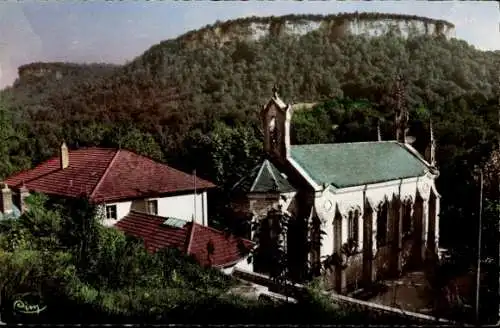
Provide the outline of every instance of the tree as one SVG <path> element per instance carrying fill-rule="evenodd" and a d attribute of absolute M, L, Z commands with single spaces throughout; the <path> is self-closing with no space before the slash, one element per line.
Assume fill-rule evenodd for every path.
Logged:
<path fill-rule="evenodd" d="M 192 258 L 188 258 L 177 251 L 168 249 L 152 254 L 146 250 L 142 241 L 125 235 L 117 229 L 103 226 L 100 222 L 99 208 L 84 199 L 55 199 L 36 194 L 28 198 L 29 209 L 19 219 L 0 222 L 0 274 L 4 304 L 11 304 L 16 294 L 27 291 L 38 293 L 48 305 L 50 322 L 121 320 L 153 321 L 163 317 L 166 313 L 179 316 L 177 320 L 182 320 L 182 307 L 186 307 L 194 299 L 207 301 L 225 294 L 230 286 L 234 284 L 233 280 L 215 269 L 203 268 Z"/>
<path fill-rule="evenodd" d="M 15 128 L 13 114 L 7 106 L 6 102 L 0 94 L 0 179 L 9 175 L 20 168 L 26 168 L 29 164 L 29 160 L 26 155 L 25 144 L 25 137 L 20 129 Z"/>
<path fill-rule="evenodd" d="M 151 133 L 142 131 L 133 125 L 119 124 L 113 127 L 108 133 L 104 142 L 110 146 L 132 150 L 138 154 L 152 158 L 158 161 L 162 161 L 163 157 L 163 151 Z"/>
<path fill-rule="evenodd" d="M 329 270 L 335 269 L 336 281 L 339 282 L 341 278 L 341 272 L 348 268 L 349 264 L 349 259 L 358 253 L 358 244 L 353 238 L 349 238 L 346 243 L 343 243 L 339 251 L 325 257 L 322 263 L 322 266 L 324 270 L 324 274 L 328 274 Z"/>
<path fill-rule="evenodd" d="M 287 250 L 287 234 L 290 223 L 291 216 L 280 207 L 278 208 L 269 210 L 265 218 L 254 220 L 252 223 L 252 230 L 254 233 L 254 241 L 257 246 L 253 249 L 251 259 L 254 263 L 254 270 L 264 272 L 269 275 L 270 279 L 288 296 L 288 285 L 290 277 L 289 272 L 289 264 Z"/>
<path fill-rule="evenodd" d="M 0 239 L 1 285 L 0 292 L 2 299 L 1 307 L 4 311 L 9 309 L 8 305 L 13 303 L 15 295 L 21 292 L 34 293 L 41 296 L 49 306 L 54 306 L 50 295 L 54 295 L 69 281 L 74 277 L 76 269 L 72 262 L 72 254 L 66 251 L 59 241 L 61 230 L 61 218 L 56 211 L 46 211 L 43 207 L 48 199 L 40 195 L 32 195 L 26 200 L 30 208 L 18 220 L 13 219 L 2 222 Z"/>

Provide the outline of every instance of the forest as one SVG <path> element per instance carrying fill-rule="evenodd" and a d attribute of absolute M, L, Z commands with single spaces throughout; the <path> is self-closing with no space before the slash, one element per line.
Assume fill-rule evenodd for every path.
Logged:
<path fill-rule="evenodd" d="M 280 96 L 287 103 L 317 103 L 312 109 L 296 109 L 292 124 L 292 143 L 344 142 L 377 140 L 376 124 L 380 121 L 383 139 L 394 139 L 393 123 L 394 101 L 393 85 L 397 74 L 402 73 L 406 82 L 406 100 L 410 115 L 410 134 L 416 138 L 414 145 L 422 154 L 429 143 L 429 123 L 432 118 L 437 145 L 437 162 L 440 172 L 438 188 L 441 194 L 441 246 L 451 250 L 456 268 L 466 271 L 475 266 L 479 193 L 478 168 L 488 167 L 483 218 L 483 260 L 498 269 L 498 193 L 497 182 L 498 163 L 493 155 L 498 143 L 500 86 L 498 79 L 500 52 L 481 51 L 461 40 L 427 36 L 417 36 L 405 39 L 390 35 L 377 37 L 347 36 L 334 40 L 316 31 L 300 37 L 272 37 L 250 42 L 233 41 L 220 46 L 186 47 L 178 40 L 168 40 L 156 45 L 123 66 L 58 63 L 36 63 L 23 66 L 18 80 L 0 93 L 0 178 L 34 165 L 56 154 L 63 139 L 72 148 L 91 146 L 120 147 L 130 149 L 188 172 L 196 169 L 199 175 L 216 183 L 219 187 L 211 199 L 212 224 L 221 228 L 231 224 L 226 203 L 233 185 L 258 164 L 262 156 L 262 133 L 258 116 L 259 109 L 270 98 L 273 85 L 278 83 Z M 488 281 L 486 294 L 492 295 L 498 288 Z M 43 74 L 29 74 L 43 67 Z"/>

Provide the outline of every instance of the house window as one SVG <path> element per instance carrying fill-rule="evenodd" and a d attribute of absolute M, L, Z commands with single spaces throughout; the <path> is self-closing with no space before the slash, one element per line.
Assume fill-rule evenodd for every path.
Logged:
<path fill-rule="evenodd" d="M 116 220 L 117 218 L 117 206 L 115 205 L 110 205 L 106 206 L 106 219 L 111 220 Z"/>
<path fill-rule="evenodd" d="M 158 201 L 156 200 L 148 200 L 147 203 L 147 210 L 149 214 L 157 215 L 158 213 Z"/>
<path fill-rule="evenodd" d="M 386 201 L 384 204 L 380 206 L 380 208 L 378 212 L 377 223 L 377 236 L 376 234 L 377 246 L 378 248 L 386 245 L 387 241 L 387 233 L 388 211 L 388 204 Z"/>
<path fill-rule="evenodd" d="M 348 238 L 351 239 L 357 243 L 358 243 L 359 239 L 358 238 L 359 232 L 359 228 L 358 223 L 359 225 L 358 218 L 359 216 L 357 211 L 355 212 L 351 211 L 349 212 L 348 221 Z"/>

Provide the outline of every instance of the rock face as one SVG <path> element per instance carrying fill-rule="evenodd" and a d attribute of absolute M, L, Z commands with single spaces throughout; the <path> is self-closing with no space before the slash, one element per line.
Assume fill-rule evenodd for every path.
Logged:
<path fill-rule="evenodd" d="M 228 42 L 237 41 L 245 42 L 260 39 L 266 37 L 298 37 L 314 32 L 322 33 L 333 39 L 349 35 L 377 36 L 391 34 L 405 38 L 423 35 L 450 38 L 455 37 L 455 28 L 453 24 L 445 21 L 415 16 L 372 13 L 353 13 L 327 16 L 319 15 L 292 15 L 277 17 L 253 17 L 221 22 L 203 28 L 199 30 L 190 32 L 179 37 L 179 41 L 189 48 L 210 45 L 223 45 Z"/>
<path fill-rule="evenodd" d="M 106 64 L 83 64 L 52 62 L 52 63 L 37 62 L 23 65 L 18 68 L 19 79 L 15 83 L 35 82 L 44 79 L 49 79 L 60 80 L 65 77 L 72 76 L 76 78 L 80 78 L 101 72 L 104 73 L 109 72 L 120 65 Z"/>

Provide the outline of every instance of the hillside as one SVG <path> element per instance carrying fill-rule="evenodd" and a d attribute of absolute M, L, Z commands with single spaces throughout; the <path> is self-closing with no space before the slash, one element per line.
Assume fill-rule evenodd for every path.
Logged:
<path fill-rule="evenodd" d="M 424 18 L 395 15 L 355 14 L 334 16 L 291 16 L 264 18 L 250 18 L 215 24 L 153 46 L 140 56 L 124 66 L 102 65 L 78 65 L 67 63 L 36 63 L 19 67 L 20 79 L 2 94 L 16 114 L 17 122 L 29 125 L 28 139 L 35 143 L 30 149 L 31 157 L 38 161 L 51 156 L 64 138 L 70 146 L 101 145 L 118 145 L 132 148 L 159 159 L 165 159 L 191 170 L 189 143 L 220 128 L 221 122 L 231 128 L 242 124 L 252 129 L 256 139 L 260 138 L 257 110 L 266 102 L 275 83 L 279 83 L 282 99 L 295 103 L 319 103 L 333 99 L 364 99 L 370 103 L 372 118 L 384 118 L 385 135 L 391 135 L 392 87 L 397 71 L 403 72 L 407 81 L 407 99 L 413 117 L 432 114 L 437 119 L 463 121 L 465 116 L 473 114 L 477 106 L 494 96 L 500 62 L 500 53 L 480 51 L 460 40 L 421 30 L 405 36 L 381 29 L 380 37 L 346 32 L 333 39 L 329 28 L 318 28 L 305 33 L 271 33 L 258 39 L 249 38 L 243 34 L 239 38 L 237 32 L 253 24 L 277 24 L 283 26 L 315 21 L 321 23 L 339 21 L 371 24 L 372 28 L 378 24 L 423 24 L 428 30 L 452 30 L 452 24 Z M 222 44 L 215 39 L 200 46 L 185 40 L 209 40 L 215 30 L 226 41 Z M 215 169 L 206 171 L 207 177 L 229 185 L 233 179 L 226 180 Z M 460 153 L 460 148 L 443 147 L 449 156 Z M 307 142 L 311 136 L 306 130 L 306 138 L 298 136 L 292 142 Z M 419 138 L 416 144 L 422 152 L 426 138 Z M 471 136 L 467 140 L 467 147 L 477 141 Z M 422 124 L 418 125 L 414 133 L 423 133 Z M 321 140 L 331 138 L 327 129 Z M 373 132 L 366 130 L 363 139 Z M 348 141 L 348 134 L 341 137 Z M 442 137 L 451 138 L 449 133 Z"/>
<path fill-rule="evenodd" d="M 141 142 L 152 139 L 156 145 L 148 152 L 157 157 L 177 161 L 185 146 L 187 135 L 200 128 L 203 133 L 213 131 L 215 122 L 223 122 L 229 125 L 253 123 L 258 126 L 256 118 L 257 109 L 268 99 L 272 85 L 278 82 L 282 98 L 290 102 L 319 102 L 337 97 L 370 100 L 390 121 L 392 84 L 397 71 L 401 70 L 406 75 L 409 106 L 414 109 L 422 106 L 436 113 L 442 111 L 447 102 L 462 96 L 491 98 L 500 65 L 500 52 L 481 52 L 465 42 L 435 32 L 453 30 L 452 23 L 411 16 L 371 14 L 345 14 L 336 16 L 293 16 L 243 19 L 215 24 L 153 46 L 140 56 L 124 66 L 104 65 L 78 65 L 67 63 L 35 63 L 18 68 L 20 77 L 13 87 L 2 92 L 20 120 L 35 123 L 30 127 L 37 144 L 36 159 L 46 158 L 56 149 L 63 138 L 71 145 L 116 144 L 116 130 L 145 134 Z M 253 24 L 270 24 L 274 26 L 297 26 L 316 21 L 320 27 L 304 33 L 270 33 L 257 39 L 238 32 Z M 324 27 L 333 22 L 341 22 L 368 26 L 365 32 L 380 26 L 380 36 L 371 36 L 364 33 L 345 33 L 332 38 L 331 29 Z M 382 26 L 410 26 L 422 26 L 404 37 L 400 33 L 388 32 Z M 216 30 L 219 37 L 199 47 L 192 40 L 209 40 Z M 221 45 L 220 37 L 226 41 Z"/>
<path fill-rule="evenodd" d="M 85 64 L 63 63 L 58 62 L 54 63 L 47 63 L 37 62 L 24 65 L 18 68 L 18 73 L 19 77 L 12 86 L 0 92 L 0 96 L 4 96 L 10 99 L 12 105 L 19 108 L 21 112 L 56 109 L 54 102 L 55 98 L 67 100 L 71 98 L 74 92 L 79 93 L 82 85 L 92 85 L 97 81 L 111 76 L 118 69 L 122 66 L 109 64 Z"/>
<path fill-rule="evenodd" d="M 279 83 L 281 97 L 290 102 L 318 102 L 336 97 L 364 98 L 377 104 L 389 116 L 391 99 L 390 94 L 395 74 L 401 69 L 408 81 L 408 101 L 411 108 L 423 106 L 435 112 L 444 107 L 445 102 L 464 95 L 480 94 L 487 98 L 492 97 L 500 63 L 500 53 L 480 51 L 460 40 L 449 38 L 454 24 L 415 16 L 355 13 L 332 16 L 304 15 L 292 15 L 280 17 L 254 17 L 214 24 L 153 46 L 142 55 L 124 66 L 104 65 L 78 65 L 66 63 L 34 63 L 19 68 L 20 77 L 13 87 L 1 92 L 20 113 L 29 113 L 29 120 L 37 120 L 35 134 L 41 137 L 41 157 L 48 156 L 63 137 L 73 145 L 78 138 L 79 145 L 100 143 L 103 137 L 77 137 L 76 126 L 83 128 L 111 123 L 132 124 L 140 130 L 152 133 L 160 147 L 166 154 L 177 153 L 189 131 L 199 127 L 205 132 L 212 130 L 215 122 L 222 121 L 231 125 L 248 121 L 255 122 L 257 109 L 268 98 L 272 84 Z M 256 38 L 242 32 L 257 24 L 269 27 L 267 35 Z M 349 25 L 350 32 L 331 37 L 332 26 Z M 312 27 L 315 23 L 318 28 L 298 29 L 299 25 Z M 202 46 L 192 40 L 205 40 Z"/>

